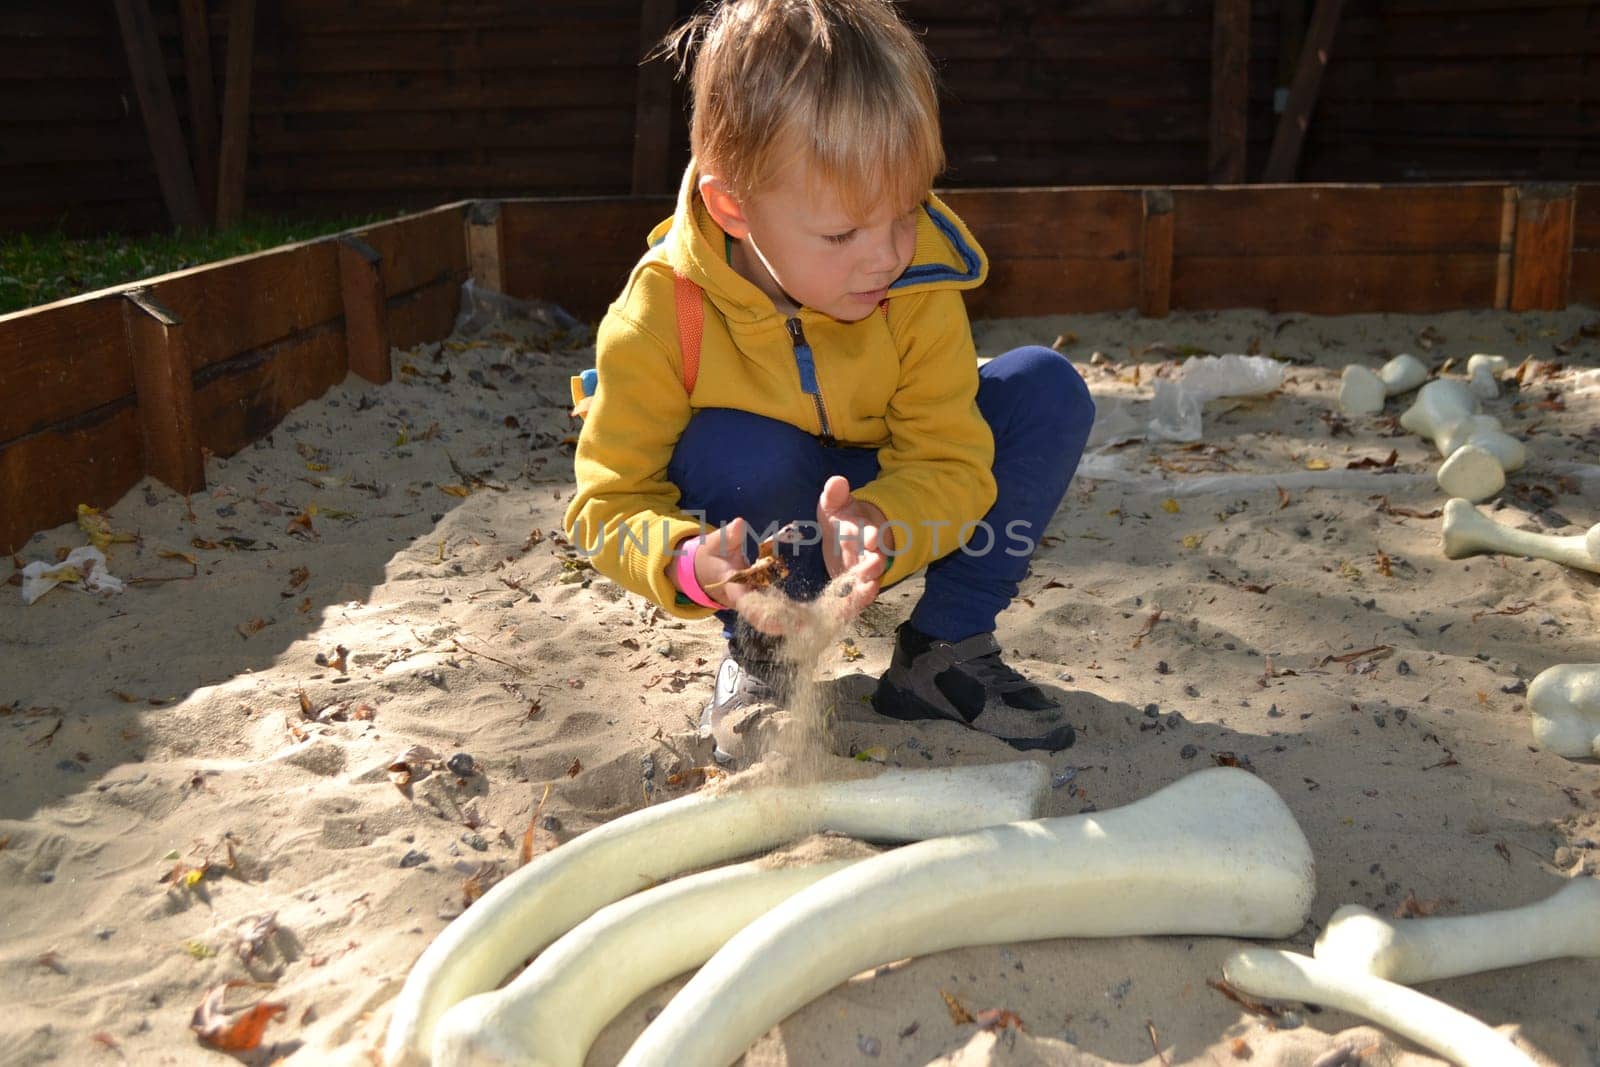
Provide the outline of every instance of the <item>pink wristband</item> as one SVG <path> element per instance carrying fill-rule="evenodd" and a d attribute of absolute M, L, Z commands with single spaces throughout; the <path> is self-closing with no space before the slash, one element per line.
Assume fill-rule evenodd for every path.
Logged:
<path fill-rule="evenodd" d="M 700 585 L 695 572 L 695 559 L 698 548 L 703 540 L 703 536 L 696 536 L 678 544 L 674 575 L 679 590 L 692 601 L 701 606 L 719 610 L 725 606 L 711 599 Z"/>

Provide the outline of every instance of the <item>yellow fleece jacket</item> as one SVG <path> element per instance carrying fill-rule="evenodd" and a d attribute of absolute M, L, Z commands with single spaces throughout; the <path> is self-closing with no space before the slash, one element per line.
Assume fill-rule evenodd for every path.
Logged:
<path fill-rule="evenodd" d="M 680 508 L 680 491 L 666 476 L 673 449 L 695 410 L 730 407 L 784 421 L 815 435 L 823 433 L 818 402 L 805 392 L 786 320 L 766 294 L 727 264 L 724 233 L 702 205 L 691 162 L 673 215 L 650 234 L 650 246 L 600 324 L 596 342 L 598 383 L 574 457 L 577 492 L 565 515 L 566 532 L 600 573 L 683 618 L 705 617 L 710 610 L 681 600 L 667 570 L 674 547 L 703 529 Z M 891 287 L 887 310 L 849 324 L 805 307 L 798 314 L 812 357 L 829 429 L 838 444 L 878 449 L 880 476 L 852 493 L 880 507 L 893 526 L 896 548 L 884 582 L 891 585 L 959 547 L 960 528 L 983 517 L 995 499 L 992 434 L 976 406 L 977 357 L 960 291 L 983 283 L 988 260 L 959 218 L 931 194 L 921 208 L 913 263 Z M 692 395 L 685 392 L 674 292 L 674 270 L 684 274 L 704 290 L 704 324 L 697 381 Z"/>

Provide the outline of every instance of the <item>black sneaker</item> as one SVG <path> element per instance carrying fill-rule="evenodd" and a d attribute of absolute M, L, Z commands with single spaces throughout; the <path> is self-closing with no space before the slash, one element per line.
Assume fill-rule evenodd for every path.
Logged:
<path fill-rule="evenodd" d="M 1060 722 L 1060 703 L 1002 661 L 1000 648 L 992 633 L 979 634 L 955 643 L 933 639 L 906 623 L 897 628 L 894 655 L 871 700 L 878 713 L 904 721 L 949 720 L 989 734 L 1020 750 L 1056 751 L 1072 746 L 1076 734 L 1071 724 L 1060 725 L 1039 736 L 1007 736 L 984 728 L 976 722 L 994 697 L 1010 708 L 1037 713 L 1037 719 L 1045 723 Z"/>
<path fill-rule="evenodd" d="M 730 764 L 734 758 L 730 750 L 733 737 L 742 732 L 745 720 L 744 712 L 762 705 L 772 706 L 785 704 L 790 696 L 792 671 L 778 659 L 776 641 L 761 635 L 740 633 L 729 644 L 729 652 L 718 668 L 712 699 L 702 712 L 699 729 L 701 738 L 714 740 L 713 757 L 720 764 Z"/>

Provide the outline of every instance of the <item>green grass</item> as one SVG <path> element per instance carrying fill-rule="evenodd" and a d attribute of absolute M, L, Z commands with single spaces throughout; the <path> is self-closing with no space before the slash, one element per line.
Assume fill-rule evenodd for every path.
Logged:
<path fill-rule="evenodd" d="M 135 282 L 141 279 L 368 224 L 385 216 L 372 215 L 334 220 L 306 220 L 269 216 L 246 218 L 236 229 L 212 233 L 176 232 L 147 235 L 114 234 L 84 238 L 59 233 L 0 235 L 0 315 L 95 290 Z"/>

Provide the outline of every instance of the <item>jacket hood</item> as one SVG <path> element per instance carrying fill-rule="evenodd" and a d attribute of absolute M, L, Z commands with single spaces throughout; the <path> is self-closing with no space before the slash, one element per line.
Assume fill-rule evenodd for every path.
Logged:
<path fill-rule="evenodd" d="M 684 174 L 674 215 L 658 224 L 648 237 L 658 263 L 695 281 L 729 318 L 758 318 L 771 313 L 771 303 L 758 287 L 738 273 L 726 260 L 724 232 L 711 217 L 698 192 L 698 166 L 692 159 Z M 890 286 L 891 297 L 938 289 L 971 289 L 983 284 L 988 272 L 988 258 L 959 217 L 931 192 L 920 205 L 915 250 L 910 265 Z"/>

